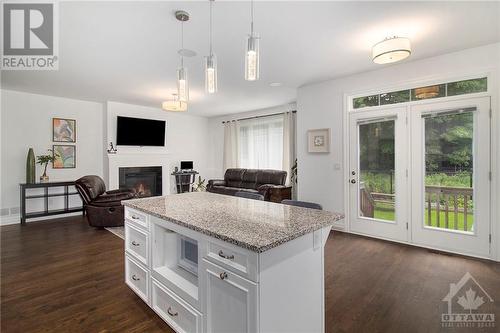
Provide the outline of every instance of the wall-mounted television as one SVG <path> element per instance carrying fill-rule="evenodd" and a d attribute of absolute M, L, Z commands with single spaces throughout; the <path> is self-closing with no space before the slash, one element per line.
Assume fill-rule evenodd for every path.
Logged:
<path fill-rule="evenodd" d="M 116 144 L 123 146 L 165 146 L 165 138 L 166 122 L 161 120 L 137 118 L 118 116 L 117 119 L 117 131 Z"/>

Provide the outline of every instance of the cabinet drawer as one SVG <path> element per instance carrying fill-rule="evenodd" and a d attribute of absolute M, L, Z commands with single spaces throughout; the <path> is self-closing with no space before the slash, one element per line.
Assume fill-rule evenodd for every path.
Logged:
<path fill-rule="evenodd" d="M 258 282 L 257 266 L 258 264 L 258 254 L 232 245 L 228 243 L 220 242 L 209 239 L 206 243 L 204 253 L 204 258 L 244 277 L 254 282 Z"/>
<path fill-rule="evenodd" d="M 161 317 L 173 328 L 178 332 L 182 332 L 193 333 L 202 331 L 202 315 L 185 303 L 171 291 L 165 287 L 161 285 L 157 281 L 153 279 L 152 286 L 152 307 L 157 314 Z"/>
<path fill-rule="evenodd" d="M 147 233 L 134 226 L 127 221 L 125 225 L 125 247 L 127 252 L 148 267 L 149 263 L 149 237 Z"/>
<path fill-rule="evenodd" d="M 148 216 L 145 214 L 137 211 L 130 208 L 126 207 L 125 212 L 125 218 L 130 221 L 137 225 L 137 226 L 142 228 L 146 230 L 149 230 Z"/>
<path fill-rule="evenodd" d="M 149 272 L 144 268 L 137 262 L 127 255 L 126 254 L 125 271 L 125 280 L 127 285 L 139 296 L 148 304 L 150 304 L 149 299 Z"/>

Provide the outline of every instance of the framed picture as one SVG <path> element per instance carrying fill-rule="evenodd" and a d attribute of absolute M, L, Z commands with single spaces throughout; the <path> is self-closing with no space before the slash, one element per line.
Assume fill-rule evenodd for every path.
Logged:
<path fill-rule="evenodd" d="M 70 119 L 54 118 L 52 119 L 53 129 L 53 141 L 56 142 L 72 142 L 72 143 L 76 142 L 76 120 Z"/>
<path fill-rule="evenodd" d="M 329 153 L 330 149 L 330 128 L 323 128 L 325 129 L 320 129 L 308 130 L 308 153 Z"/>
<path fill-rule="evenodd" d="M 54 158 L 53 167 L 55 169 L 76 168 L 76 146 L 72 145 L 53 145 L 53 154 Z"/>

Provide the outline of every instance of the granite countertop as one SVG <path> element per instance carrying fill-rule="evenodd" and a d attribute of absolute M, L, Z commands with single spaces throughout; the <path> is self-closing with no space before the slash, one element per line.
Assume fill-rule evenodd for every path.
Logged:
<path fill-rule="evenodd" d="M 331 226 L 334 222 L 343 218 L 342 214 L 285 205 L 271 202 L 254 200 L 205 192 L 192 192 L 180 194 L 123 201 L 123 205 L 152 215 L 213 237 L 259 253 L 270 249 L 291 240 L 324 227 Z"/>

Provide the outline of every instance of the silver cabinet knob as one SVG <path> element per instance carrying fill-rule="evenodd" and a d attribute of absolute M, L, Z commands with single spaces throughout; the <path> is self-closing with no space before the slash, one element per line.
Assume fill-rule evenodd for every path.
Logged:
<path fill-rule="evenodd" d="M 140 246 L 140 243 L 135 242 L 137 241 L 132 241 L 131 245 L 132 244 L 134 246 Z"/>
<path fill-rule="evenodd" d="M 223 273 L 219 273 L 221 274 L 219 275 L 221 280 L 223 280 L 228 277 L 227 273 L 225 272 L 221 272 Z"/>
<path fill-rule="evenodd" d="M 218 254 L 221 257 L 225 259 L 232 260 L 234 259 L 234 255 L 225 255 L 221 249 Z"/>
<path fill-rule="evenodd" d="M 130 216 L 132 217 L 132 219 L 136 220 L 140 218 L 134 215 Z"/>
<path fill-rule="evenodd" d="M 139 278 L 134 274 L 133 276 L 132 274 L 132 280 L 137 281 L 138 281 L 141 279 Z"/>
<path fill-rule="evenodd" d="M 173 314 L 172 310 L 170 306 L 167 310 L 167 312 L 170 316 L 174 317 L 178 315 L 178 312 L 174 313 Z"/>

